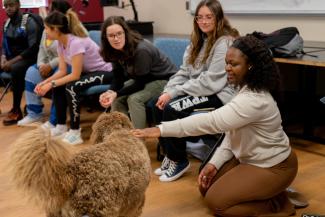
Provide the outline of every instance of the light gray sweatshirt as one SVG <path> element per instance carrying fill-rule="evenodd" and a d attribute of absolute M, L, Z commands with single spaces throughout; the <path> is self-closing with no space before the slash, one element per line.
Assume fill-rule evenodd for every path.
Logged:
<path fill-rule="evenodd" d="M 43 31 L 43 32 L 39 48 L 38 56 L 37 61 L 37 66 L 39 66 L 42 64 L 49 64 L 51 67 L 53 69 L 58 66 L 58 62 L 57 45 L 57 41 L 53 41 L 49 44 L 47 46 L 46 35 L 45 31 Z"/>
<path fill-rule="evenodd" d="M 209 56 L 205 63 L 198 66 L 194 68 L 193 66 L 187 63 L 187 60 L 190 52 L 191 46 L 189 45 L 186 50 L 183 57 L 183 63 L 180 68 L 178 72 L 170 78 L 167 84 L 164 89 L 163 93 L 167 93 L 173 98 L 183 95 L 198 96 L 207 96 L 217 94 L 220 100 L 225 104 L 233 97 L 234 91 L 232 87 L 228 85 L 227 80 L 227 74 L 225 70 L 225 56 L 228 49 L 231 45 L 233 41 L 233 38 L 229 36 L 221 36 L 215 43 L 211 49 Z M 205 40 L 196 62 L 200 62 L 202 59 L 206 49 L 207 43 Z"/>
<path fill-rule="evenodd" d="M 162 137 L 177 137 L 194 136 L 206 134 L 213 134 L 222 132 L 226 132 L 225 138 L 220 146 L 218 147 L 210 161 L 218 169 L 227 161 L 234 156 L 242 163 L 249 164 L 264 168 L 269 168 L 281 162 L 287 158 L 291 152 L 291 148 L 289 144 L 289 140 L 282 127 L 282 122 L 280 113 L 276 103 L 269 92 L 254 92 L 250 90 L 245 86 L 239 92 L 229 103 L 211 112 L 193 115 L 185 118 L 163 123 L 159 126 Z"/>

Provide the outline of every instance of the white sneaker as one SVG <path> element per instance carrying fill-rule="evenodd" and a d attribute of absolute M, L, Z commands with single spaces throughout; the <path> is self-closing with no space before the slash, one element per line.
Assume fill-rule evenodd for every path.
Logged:
<path fill-rule="evenodd" d="M 42 117 L 41 116 L 37 117 L 34 118 L 29 115 L 26 116 L 22 119 L 17 122 L 17 125 L 20 126 L 28 126 L 36 122 L 40 121 Z"/>
<path fill-rule="evenodd" d="M 81 137 L 81 129 L 79 128 L 78 130 L 74 130 L 70 129 L 64 136 L 62 140 L 64 142 L 71 145 L 75 145 L 82 144 L 83 142 L 83 141 Z"/>
<path fill-rule="evenodd" d="M 45 131 L 49 131 L 54 128 L 56 127 L 48 121 L 47 121 L 41 125 L 41 128 Z"/>
<path fill-rule="evenodd" d="M 55 128 L 50 129 L 51 135 L 52 137 L 56 137 L 64 135 L 67 131 L 67 126 L 65 125 L 57 124 L 55 127 Z"/>
<path fill-rule="evenodd" d="M 155 175 L 160 176 L 162 175 L 168 170 L 169 166 L 170 160 L 165 156 L 161 164 L 161 167 L 157 168 L 154 172 Z"/>

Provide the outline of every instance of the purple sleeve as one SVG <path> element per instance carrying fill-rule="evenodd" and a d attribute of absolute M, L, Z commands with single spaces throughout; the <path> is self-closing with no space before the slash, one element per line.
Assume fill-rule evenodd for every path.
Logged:
<path fill-rule="evenodd" d="M 86 50 L 84 41 L 83 40 L 76 37 L 74 40 L 71 40 L 71 43 L 69 47 L 70 50 L 69 51 L 71 57 L 72 57 L 79 54 L 84 53 L 85 53 Z"/>

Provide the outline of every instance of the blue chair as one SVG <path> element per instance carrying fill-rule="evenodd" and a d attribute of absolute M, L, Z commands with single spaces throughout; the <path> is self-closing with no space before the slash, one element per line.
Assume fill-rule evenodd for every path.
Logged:
<path fill-rule="evenodd" d="M 5 88 L 2 92 L 0 98 L 0 104 L 2 100 L 5 95 L 8 91 L 11 86 L 11 79 L 12 77 L 10 73 L 4 72 L 0 72 L 0 78 L 5 87 Z M 6 80 L 9 80 L 9 82 L 6 82 Z"/>
<path fill-rule="evenodd" d="M 101 31 L 97 30 L 92 30 L 88 32 L 90 38 L 100 46 L 101 44 Z"/>
<path fill-rule="evenodd" d="M 159 37 L 154 39 L 154 45 L 170 59 L 177 67 L 178 68 L 182 65 L 183 61 L 183 56 L 187 46 L 191 43 L 189 39 L 181 38 L 161 37 Z"/>

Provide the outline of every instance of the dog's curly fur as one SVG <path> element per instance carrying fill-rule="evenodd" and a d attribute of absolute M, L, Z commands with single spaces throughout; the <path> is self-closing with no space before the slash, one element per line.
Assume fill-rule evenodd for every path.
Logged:
<path fill-rule="evenodd" d="M 108 114 L 104 113 L 99 116 L 96 121 L 92 126 L 92 133 L 90 139 L 91 143 L 93 144 L 97 144 L 103 142 L 105 137 L 111 134 L 114 130 L 119 129 L 132 129 L 133 127 L 131 122 L 130 122 L 128 117 L 122 113 L 117 112 L 113 112 Z M 109 128 L 108 126 L 109 123 Z"/>
<path fill-rule="evenodd" d="M 93 125 L 93 133 L 91 137 L 95 143 L 85 150 L 75 154 L 65 145 L 51 139 L 40 129 L 29 131 L 15 142 L 11 156 L 11 161 L 13 180 L 18 186 L 27 191 L 28 195 L 44 208 L 48 217 L 79 217 L 86 215 L 93 217 L 135 217 L 141 214 L 145 198 L 145 191 L 149 183 L 151 170 L 148 152 L 142 141 L 134 137 L 130 132 L 132 125 L 127 117 L 121 113 L 114 112 L 107 114 L 102 114 Z"/>

